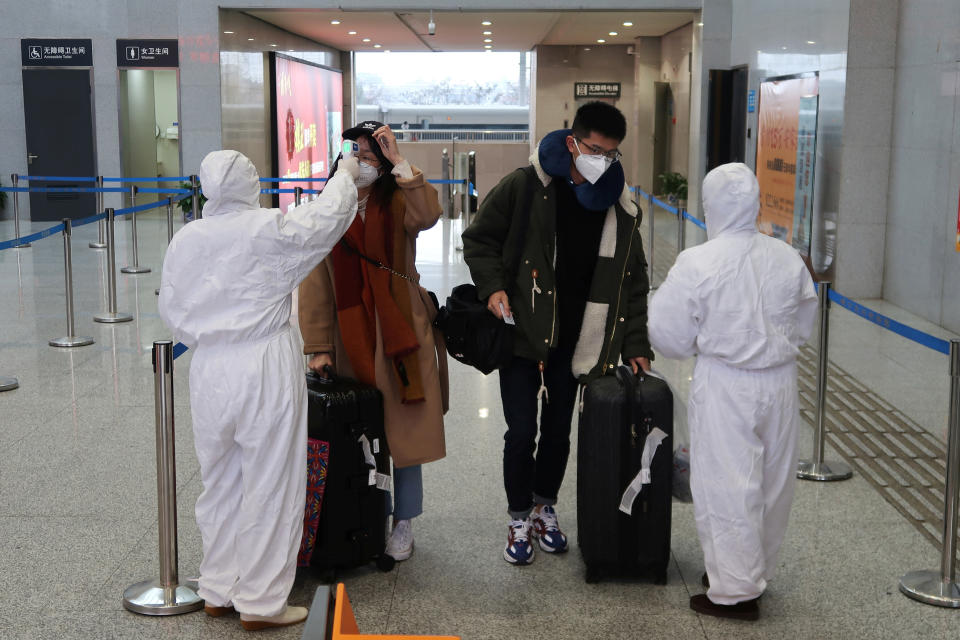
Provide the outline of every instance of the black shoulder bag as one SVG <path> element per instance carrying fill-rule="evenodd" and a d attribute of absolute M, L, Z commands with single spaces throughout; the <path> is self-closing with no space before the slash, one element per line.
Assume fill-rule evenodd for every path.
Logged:
<path fill-rule="evenodd" d="M 475 368 L 485 375 L 512 361 L 515 327 L 504 322 L 487 309 L 487 301 L 479 299 L 475 284 L 465 283 L 453 288 L 445 306 L 440 309 L 434 324 L 444 335 L 447 351 L 451 357 Z M 529 166 L 521 169 L 525 174 L 523 205 L 519 212 L 518 232 L 515 236 L 516 259 L 510 264 L 506 274 L 506 287 L 515 280 L 529 223 L 530 211 L 534 189 L 532 183 L 535 178 L 535 170 Z"/>

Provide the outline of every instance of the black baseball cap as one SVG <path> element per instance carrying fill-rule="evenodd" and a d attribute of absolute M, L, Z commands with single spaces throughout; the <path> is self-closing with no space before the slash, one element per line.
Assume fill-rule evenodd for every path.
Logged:
<path fill-rule="evenodd" d="M 344 131 L 342 135 L 343 139 L 348 140 L 356 140 L 362 135 L 367 135 L 372 136 L 373 132 L 386 125 L 380 122 L 370 120 L 368 121 L 364 121 Z"/>

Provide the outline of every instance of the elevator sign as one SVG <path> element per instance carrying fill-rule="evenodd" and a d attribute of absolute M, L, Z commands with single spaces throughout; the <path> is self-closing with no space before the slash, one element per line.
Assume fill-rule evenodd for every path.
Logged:
<path fill-rule="evenodd" d="M 620 98 L 621 94 L 621 83 L 617 82 L 575 82 L 574 92 L 575 94 L 575 99 L 584 98 Z"/>
<path fill-rule="evenodd" d="M 117 67 L 155 67 L 170 68 L 179 66 L 178 43 L 177 39 L 117 39 Z"/>
<path fill-rule="evenodd" d="M 29 67 L 46 67 L 57 66 L 88 67 L 93 65 L 92 54 L 92 39 L 64 39 L 58 38 L 56 39 L 21 39 L 22 66 Z"/>

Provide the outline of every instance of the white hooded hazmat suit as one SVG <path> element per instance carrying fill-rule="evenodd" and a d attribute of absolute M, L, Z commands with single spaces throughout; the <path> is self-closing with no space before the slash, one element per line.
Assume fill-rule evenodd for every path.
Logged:
<path fill-rule="evenodd" d="M 251 161 L 237 151 L 216 151 L 205 156 L 200 171 L 203 193 L 208 199 L 201 218 L 175 234 L 164 260 L 158 312 L 176 338 L 194 350 L 190 370 L 190 394 L 196 450 L 204 489 L 196 503 L 196 520 L 202 536 L 203 558 L 200 568 L 199 593 L 212 607 L 232 604 L 241 612 L 269 617 L 283 612 L 294 580 L 296 558 L 302 533 L 306 491 L 306 393 L 301 338 L 290 322 L 292 291 L 337 243 L 355 217 L 358 192 L 348 171 L 338 172 L 317 199 L 287 212 L 259 208 L 260 179 Z"/>
<path fill-rule="evenodd" d="M 812 279 L 797 252 L 790 245 L 756 231 L 760 192 L 756 178 L 745 164 L 736 163 L 719 166 L 705 177 L 702 190 L 708 242 L 683 251 L 649 304 L 648 327 L 652 347 L 668 358 L 683 359 L 698 355 L 689 396 L 688 419 L 690 428 L 691 482 L 696 523 L 710 583 L 707 597 L 716 604 L 729 605 L 759 597 L 774 573 L 792 502 L 796 469 L 795 447 L 799 420 L 796 359 L 799 348 L 811 334 L 818 309 Z"/>

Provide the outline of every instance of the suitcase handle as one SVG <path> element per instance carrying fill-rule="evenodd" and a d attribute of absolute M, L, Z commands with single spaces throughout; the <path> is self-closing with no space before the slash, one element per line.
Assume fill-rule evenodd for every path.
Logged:
<path fill-rule="evenodd" d="M 634 375 L 630 367 L 623 365 L 616 368 L 616 375 L 618 379 L 624 387 L 626 416 L 630 425 L 637 425 L 636 405 L 637 376 Z"/>
<path fill-rule="evenodd" d="M 331 384 L 337 381 L 337 376 L 334 371 L 334 369 L 329 365 L 324 365 L 323 370 L 327 375 L 326 378 L 320 375 L 311 369 L 307 371 L 307 377 L 322 384 Z"/>

